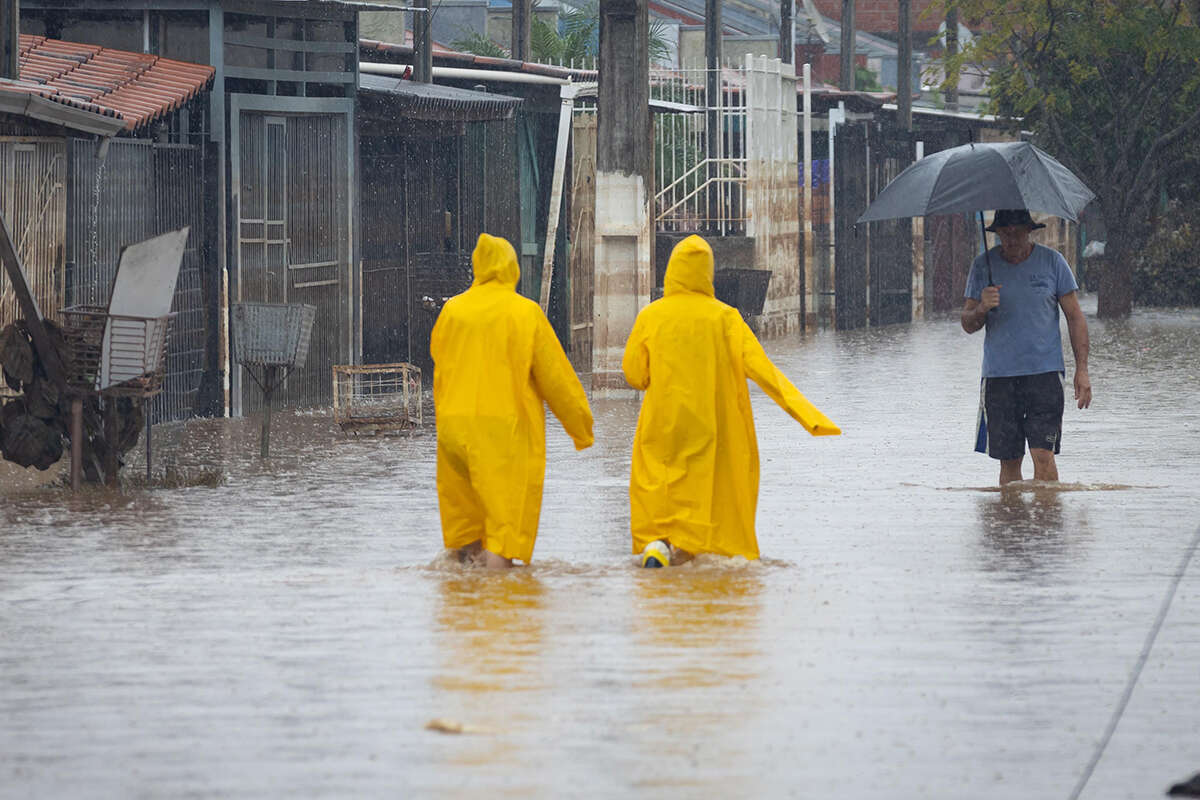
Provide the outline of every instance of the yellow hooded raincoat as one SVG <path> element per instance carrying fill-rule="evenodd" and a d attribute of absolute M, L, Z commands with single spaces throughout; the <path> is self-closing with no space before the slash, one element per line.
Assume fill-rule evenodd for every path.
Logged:
<path fill-rule="evenodd" d="M 457 548 L 482 540 L 485 550 L 528 563 L 532 557 L 540 513 L 545 466 L 544 400 L 580 450 L 593 444 L 593 421 L 586 395 L 554 332 L 538 305 L 515 291 L 520 272 L 514 248 L 505 240 L 482 233 L 473 254 L 474 282 L 468 290 L 446 302 L 432 331 L 431 351 L 434 362 L 434 396 L 437 426 L 437 487 L 445 547 Z"/>
<path fill-rule="evenodd" d="M 628 384 L 645 392 L 634 441 L 630 486 L 633 553 L 639 553 L 651 541 L 661 538 L 690 553 L 712 553 L 756 559 L 759 555 L 755 527 L 759 474 L 759 458 L 747 382 L 748 377 L 813 435 L 838 435 L 841 430 L 807 400 L 768 358 L 757 339 L 736 310 L 714 298 L 712 249 L 701 237 L 691 235 L 674 247 L 665 274 L 664 297 L 640 311 L 624 351 L 623 370 Z"/>

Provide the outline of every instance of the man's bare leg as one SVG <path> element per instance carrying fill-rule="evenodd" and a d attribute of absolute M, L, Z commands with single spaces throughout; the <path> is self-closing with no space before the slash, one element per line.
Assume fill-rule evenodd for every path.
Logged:
<path fill-rule="evenodd" d="M 1002 486 L 1010 482 L 1022 480 L 1022 471 L 1023 455 L 1019 458 L 1010 460 L 1001 460 L 999 483 Z"/>
<path fill-rule="evenodd" d="M 1051 450 L 1040 448 L 1030 448 L 1030 454 L 1034 463 L 1034 480 L 1058 481 L 1059 477 L 1054 454 Z"/>
<path fill-rule="evenodd" d="M 512 567 L 512 559 L 503 557 L 490 551 L 485 551 L 485 566 L 489 569 L 507 569 Z"/>
<path fill-rule="evenodd" d="M 478 540 L 456 550 L 457 560 L 461 563 L 466 563 L 474 561 L 482 550 L 482 540 Z"/>

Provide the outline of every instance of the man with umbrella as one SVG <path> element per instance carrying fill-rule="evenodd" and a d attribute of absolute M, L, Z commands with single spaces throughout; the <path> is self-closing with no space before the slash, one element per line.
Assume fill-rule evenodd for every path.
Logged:
<path fill-rule="evenodd" d="M 1065 373 L 1058 319 L 1059 307 L 1066 316 L 1076 364 L 1074 383 L 1076 403 L 1081 409 L 1091 405 L 1091 389 L 1087 371 L 1088 339 L 1086 322 L 1079 307 L 1074 277 L 1061 254 L 1029 241 L 1029 233 L 1042 226 L 1031 219 L 1029 209 L 1073 220 L 1096 195 L 1063 165 L 1028 141 L 966 144 L 929 155 L 910 165 L 883 189 L 857 221 L 866 222 L 903 217 L 978 212 L 982 229 L 984 210 L 999 208 L 989 229 L 1000 236 L 1001 245 L 976 259 L 969 275 L 961 321 L 968 334 L 986 327 L 980 421 L 976 449 L 1001 460 L 1000 484 L 1020 479 L 1026 440 L 1034 457 L 1034 479 L 1058 480 L 1054 455 L 1059 452 L 1063 403 L 1061 376 Z"/>
<path fill-rule="evenodd" d="M 1060 307 L 1066 319 L 1075 362 L 1074 396 L 1079 409 L 1089 407 L 1092 395 L 1087 363 L 1089 346 L 1087 323 L 1078 302 L 1076 281 L 1064 257 L 1055 250 L 1032 242 L 1029 234 L 1045 225 L 1034 222 L 1027 209 L 999 209 L 987 230 L 997 234 L 1001 245 L 975 258 L 968 277 L 960 323 L 968 334 L 985 328 L 980 417 L 976 449 L 1001 461 L 999 484 L 1021 480 L 1026 441 L 1034 464 L 1034 480 L 1059 480 L 1055 457 L 1060 451 L 1064 395 L 1061 378 L 1065 373 L 1058 313 Z"/>

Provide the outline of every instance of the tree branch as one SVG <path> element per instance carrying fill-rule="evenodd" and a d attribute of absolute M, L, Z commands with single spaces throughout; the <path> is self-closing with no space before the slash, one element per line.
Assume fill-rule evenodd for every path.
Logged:
<path fill-rule="evenodd" d="M 1192 133 L 1200 122 L 1200 104 L 1198 104 L 1191 115 L 1176 127 L 1154 141 L 1145 156 L 1131 186 L 1133 188 L 1142 185 L 1143 177 L 1151 166 L 1156 156 L 1162 151 L 1171 146 L 1185 134 Z"/>

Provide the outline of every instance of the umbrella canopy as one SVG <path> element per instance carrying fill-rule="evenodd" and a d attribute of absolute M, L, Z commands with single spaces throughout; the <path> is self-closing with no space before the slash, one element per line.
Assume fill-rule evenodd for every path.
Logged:
<path fill-rule="evenodd" d="M 1051 156 L 1028 142 L 972 143 L 934 153 L 912 164 L 886 186 L 857 221 L 862 222 L 925 215 L 979 212 L 991 209 L 1026 209 L 1075 221 L 1082 210 L 1095 196 L 1076 176 Z"/>

